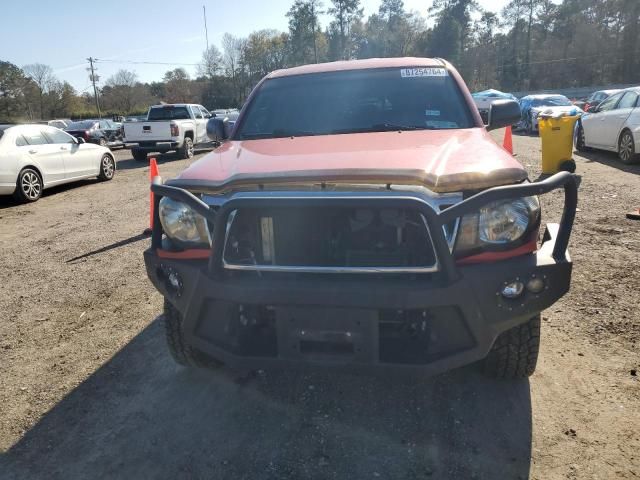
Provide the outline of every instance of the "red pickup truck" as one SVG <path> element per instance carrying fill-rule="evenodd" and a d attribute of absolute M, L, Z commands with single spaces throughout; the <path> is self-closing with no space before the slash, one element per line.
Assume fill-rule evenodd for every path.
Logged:
<path fill-rule="evenodd" d="M 176 179 L 154 186 L 156 209 L 151 246 L 144 254 L 148 276 L 165 298 L 164 318 L 169 348 L 176 361 L 185 365 L 226 365 L 243 369 L 259 369 L 308 367 L 356 371 L 435 373 L 481 360 L 485 372 L 493 377 L 514 378 L 530 375 L 535 369 L 539 347 L 540 313 L 569 291 L 572 264 L 567 252 L 577 201 L 577 186 L 574 176 L 565 172 L 532 184 L 521 164 L 492 140 L 486 130 L 515 124 L 521 116 L 517 102 L 508 99 L 493 103 L 485 126 L 461 77 L 451 65 L 442 59 L 395 58 L 348 61 L 297 67 L 271 73 L 256 86 L 232 129 L 222 119 L 212 118 L 206 126 L 211 139 L 223 144 L 188 168 Z M 564 187 L 566 204 L 560 224 L 547 224 L 542 233 L 539 195 Z"/>

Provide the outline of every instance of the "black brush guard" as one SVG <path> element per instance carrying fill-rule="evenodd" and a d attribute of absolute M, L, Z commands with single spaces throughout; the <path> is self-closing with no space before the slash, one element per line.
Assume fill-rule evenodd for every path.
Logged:
<path fill-rule="evenodd" d="M 169 185 L 153 184 L 155 216 L 151 248 L 144 253 L 148 275 L 156 287 L 183 314 L 185 339 L 190 345 L 233 366 L 241 368 L 298 367 L 311 364 L 355 371 L 397 369 L 398 365 L 382 360 L 377 321 L 369 313 L 374 310 L 382 313 L 398 309 L 417 311 L 431 309 L 429 315 L 437 316 L 451 308 L 456 312 L 449 323 L 469 332 L 470 344 L 420 365 L 399 365 L 405 370 L 435 373 L 478 360 L 485 356 L 500 333 L 527 320 L 552 304 L 569 290 L 571 265 L 567 249 L 577 206 L 577 178 L 573 174 L 562 172 L 539 182 L 497 187 L 486 190 L 442 211 L 436 211 L 423 199 L 408 192 L 381 191 L 377 192 L 241 192 L 233 195 L 216 211 L 187 190 Z M 303 279 L 229 277 L 222 260 L 228 215 L 236 209 L 256 207 L 290 207 L 293 201 L 298 206 L 314 207 L 331 206 L 400 208 L 419 212 L 427 222 L 439 269 L 422 282 L 414 278 L 381 280 L 379 276 L 360 274 L 338 282 L 322 274 L 308 275 Z M 564 188 L 564 206 L 560 225 L 548 225 L 542 245 L 538 253 L 490 263 L 460 266 L 456 263 L 446 239 L 443 226 L 494 201 L 546 194 L 560 188 Z M 354 346 L 352 356 L 306 357 L 297 345 L 303 345 L 298 328 L 278 325 L 278 351 L 267 358 L 240 351 L 213 341 L 215 332 L 205 326 L 219 320 L 237 305 L 274 305 L 277 312 L 298 312 L 320 308 L 336 313 L 336 309 L 350 309 L 349 318 L 359 318 L 360 329 L 352 328 Z M 165 196 L 183 202 L 214 223 L 211 253 L 207 262 L 163 258 L 158 256 L 163 234 L 158 216 L 158 203 Z M 544 292 L 515 301 L 507 301 L 498 294 L 499 287 L 511 280 L 541 276 L 549 283 Z M 179 272 L 183 279 L 184 292 L 177 298 L 161 278 L 163 268 Z M 335 334 L 336 324 L 331 322 L 331 330 Z"/>

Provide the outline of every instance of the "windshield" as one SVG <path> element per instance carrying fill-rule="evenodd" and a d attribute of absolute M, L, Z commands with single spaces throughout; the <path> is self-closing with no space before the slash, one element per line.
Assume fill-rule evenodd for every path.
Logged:
<path fill-rule="evenodd" d="M 566 97 L 562 96 L 553 96 L 555 97 L 550 97 L 539 99 L 535 99 L 531 102 L 533 107 L 546 106 L 572 106 L 571 102 Z"/>
<path fill-rule="evenodd" d="M 73 122 L 66 128 L 67 130 L 82 129 L 89 129 L 93 128 L 93 127 L 96 122 L 94 121 L 81 121 L 77 122 Z"/>
<path fill-rule="evenodd" d="M 320 73 L 274 78 L 264 82 L 249 106 L 234 138 L 245 140 L 294 136 L 302 136 L 381 131 L 470 128 L 475 126 L 469 109 L 454 79 L 450 77 L 445 69 L 436 67 L 409 69 L 392 68 Z"/>
<path fill-rule="evenodd" d="M 190 115 L 186 106 L 163 106 L 161 107 L 155 107 L 150 110 L 148 116 L 148 120 L 179 120 L 190 119 Z"/>

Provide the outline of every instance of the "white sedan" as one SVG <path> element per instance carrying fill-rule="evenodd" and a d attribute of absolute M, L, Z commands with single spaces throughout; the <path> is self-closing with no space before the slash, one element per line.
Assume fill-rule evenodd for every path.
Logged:
<path fill-rule="evenodd" d="M 108 148 L 88 143 L 81 139 L 77 139 L 55 127 L 43 125 L 0 125 L 0 195 L 14 195 L 17 200 L 24 202 L 32 202 L 39 199 L 44 189 L 58 185 L 93 177 L 103 181 L 112 180 L 116 166 L 113 155 Z"/>
<path fill-rule="evenodd" d="M 633 87 L 621 91 L 609 97 L 600 104 L 593 113 L 584 114 L 577 125 L 575 146 L 578 151 L 582 151 L 593 148 L 617 152 L 621 161 L 627 164 L 635 163 L 640 160 L 640 87 Z"/>

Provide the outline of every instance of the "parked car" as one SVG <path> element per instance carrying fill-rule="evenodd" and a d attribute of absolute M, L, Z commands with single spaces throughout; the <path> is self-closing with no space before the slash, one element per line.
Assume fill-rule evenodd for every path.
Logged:
<path fill-rule="evenodd" d="M 583 108 L 584 111 L 587 112 L 591 109 L 596 107 L 602 102 L 609 97 L 614 94 L 620 92 L 620 89 L 611 89 L 607 90 L 600 90 L 593 93 L 588 97 Z"/>
<path fill-rule="evenodd" d="M 107 181 L 113 178 L 116 167 L 113 155 L 108 148 L 87 143 L 81 138 L 76 138 L 55 127 L 33 124 L 35 125 L 0 125 L 0 195 L 12 195 L 21 202 L 32 202 L 39 199 L 43 190 L 58 185 L 92 177 Z"/>
<path fill-rule="evenodd" d="M 86 142 L 93 143 L 103 146 L 115 147 L 123 145 L 122 138 L 122 128 L 110 120 L 82 120 L 70 124 L 64 131 L 78 138 L 83 138 Z"/>
<path fill-rule="evenodd" d="M 619 91 L 610 96 L 596 107 L 582 117 L 579 121 L 576 128 L 575 145 L 577 150 L 582 151 L 593 148 L 617 152 L 621 161 L 627 164 L 635 163 L 640 161 L 640 87 L 634 87 Z"/>
<path fill-rule="evenodd" d="M 230 121 L 236 121 L 239 115 L 239 110 L 237 109 L 217 109 L 212 112 L 213 116 L 220 117 L 224 117 L 229 118 Z"/>
<path fill-rule="evenodd" d="M 490 124 L 485 127 L 464 82 L 452 65 L 440 59 L 387 58 L 317 64 L 275 71 L 258 83 L 232 131 L 224 118 L 212 117 L 207 125 L 211 140 L 224 143 L 169 182 L 151 185 L 157 204 L 151 246 L 144 254 L 148 276 L 165 299 L 164 318 L 169 349 L 176 361 L 184 365 L 227 365 L 249 369 L 287 368 L 302 365 L 336 370 L 434 373 L 481 360 L 488 375 L 504 378 L 526 377 L 534 371 L 539 350 L 540 314 L 569 290 L 572 263 L 566 252 L 577 201 L 576 177 L 564 171 L 538 183 L 528 183 L 525 168 L 493 140 L 487 130 L 513 125 L 521 116 L 518 102 L 502 99 L 491 104 Z M 565 209 L 561 225 L 549 225 L 541 236 L 541 214 L 538 195 L 565 187 Z"/>
<path fill-rule="evenodd" d="M 52 120 L 36 122 L 39 124 L 51 126 L 64 130 L 72 121 L 69 119 L 56 119 Z"/>
<path fill-rule="evenodd" d="M 124 142 L 126 148 L 131 148 L 133 159 L 140 161 L 146 161 L 148 153 L 153 152 L 164 153 L 177 150 L 181 158 L 187 159 L 193 157 L 196 148 L 211 148 L 216 145 L 207 137 L 206 128 L 207 121 L 213 115 L 200 105 L 192 104 L 165 104 L 152 106 L 149 110 L 146 120 L 141 122 L 124 122 Z"/>
<path fill-rule="evenodd" d="M 566 113 L 571 115 L 583 113 L 583 110 L 572 104 L 568 98 L 562 95 L 554 94 L 539 94 L 535 95 L 529 95 L 520 99 L 521 116 L 520 123 L 517 125 L 531 135 L 538 132 L 538 115 L 543 112 L 553 114 L 551 115 Z"/>
<path fill-rule="evenodd" d="M 482 91 L 473 93 L 472 96 L 478 110 L 484 122 L 488 124 L 488 114 L 490 106 L 496 100 L 505 99 L 518 100 L 515 96 L 509 93 L 505 93 L 494 89 L 489 89 Z"/>

